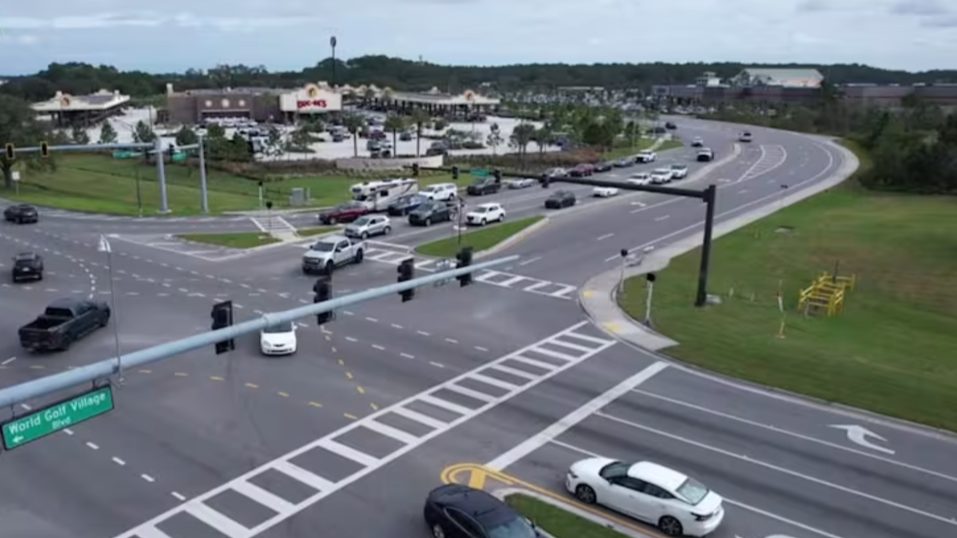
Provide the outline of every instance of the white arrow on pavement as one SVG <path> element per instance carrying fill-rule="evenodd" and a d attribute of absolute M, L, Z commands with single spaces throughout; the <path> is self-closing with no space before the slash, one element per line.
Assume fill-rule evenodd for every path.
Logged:
<path fill-rule="evenodd" d="M 875 444 L 868 440 L 868 437 L 872 437 L 878 440 L 887 443 L 886 439 L 862 426 L 856 425 L 831 425 L 830 427 L 846 431 L 848 439 L 852 442 L 861 446 L 877 451 L 892 455 L 896 453 L 894 450 Z"/>
<path fill-rule="evenodd" d="M 631 205 L 634 206 L 644 207 L 648 204 L 641 202 L 640 202 L 634 201 L 636 202 L 631 202 Z"/>

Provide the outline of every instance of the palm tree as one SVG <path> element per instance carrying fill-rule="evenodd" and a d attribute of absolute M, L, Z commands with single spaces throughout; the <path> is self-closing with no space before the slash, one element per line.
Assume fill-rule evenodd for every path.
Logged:
<path fill-rule="evenodd" d="M 392 133 L 393 139 L 393 151 L 397 153 L 397 133 L 405 130 L 407 126 L 407 118 L 396 114 L 389 114 L 384 123 L 384 130 Z"/>
<path fill-rule="evenodd" d="M 415 124 L 417 136 L 416 137 L 416 157 L 420 157 L 420 145 L 423 125 L 431 119 L 428 113 L 422 109 L 414 109 L 411 116 L 411 121 Z"/>
<path fill-rule="evenodd" d="M 527 147 L 535 134 L 535 126 L 529 123 L 521 123 L 513 129 L 510 137 L 513 144 L 519 149 L 519 153 L 522 158 L 526 155 Z"/>
<path fill-rule="evenodd" d="M 538 146 L 539 154 L 543 154 L 548 144 L 551 143 L 554 133 L 550 123 L 546 121 L 543 126 L 535 131 L 534 138 Z"/>
<path fill-rule="evenodd" d="M 354 145 L 354 157 L 358 157 L 358 135 L 360 131 L 364 126 L 364 121 L 362 117 L 356 114 L 346 114 L 343 119 L 343 124 L 352 136 Z"/>

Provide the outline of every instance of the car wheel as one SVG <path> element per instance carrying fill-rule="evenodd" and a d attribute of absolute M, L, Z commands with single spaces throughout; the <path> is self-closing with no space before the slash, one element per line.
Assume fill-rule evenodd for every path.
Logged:
<path fill-rule="evenodd" d="M 367 240 L 369 236 L 368 232 L 362 232 L 361 236 L 359 237 L 363 240 Z"/>
<path fill-rule="evenodd" d="M 575 492 L 575 497 L 580 501 L 586 504 L 595 504 L 597 501 L 597 497 L 596 493 L 594 489 L 587 485 L 582 484 L 576 487 Z"/>
<path fill-rule="evenodd" d="M 330 261 L 325 265 L 324 270 L 327 275 L 331 275 L 334 271 L 335 266 L 333 262 Z"/>
<path fill-rule="evenodd" d="M 424 225 L 427 227 L 431 226 L 432 222 L 431 218 L 429 217 L 424 220 Z"/>
<path fill-rule="evenodd" d="M 431 529 L 431 531 L 433 538 L 445 538 L 444 529 L 438 524 L 434 524 Z"/>
<path fill-rule="evenodd" d="M 487 220 L 484 218 L 480 221 L 480 225 L 483 226 L 485 226 L 487 224 Z"/>
<path fill-rule="evenodd" d="M 683 528 L 680 522 L 676 519 L 670 516 L 663 516 L 658 523 L 658 527 L 661 532 L 668 536 L 678 537 L 683 535 Z"/>
<path fill-rule="evenodd" d="M 388 227 L 388 226 L 384 228 L 383 233 L 385 235 L 389 235 L 391 232 L 391 227 Z"/>
<path fill-rule="evenodd" d="M 339 221 L 335 218 L 333 217 L 328 220 L 328 225 L 333 226 L 337 224 L 338 222 Z"/>
<path fill-rule="evenodd" d="M 357 264 L 362 263 L 364 259 L 364 251 L 360 249 L 356 253 L 354 258 L 354 262 Z"/>
<path fill-rule="evenodd" d="M 505 215 L 503 214 L 501 214 L 498 219 L 498 222 L 503 222 L 505 218 Z"/>

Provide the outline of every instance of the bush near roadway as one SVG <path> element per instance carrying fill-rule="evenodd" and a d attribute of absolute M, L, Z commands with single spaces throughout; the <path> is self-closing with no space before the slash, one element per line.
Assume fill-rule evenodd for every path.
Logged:
<path fill-rule="evenodd" d="M 715 241 L 709 287 L 724 303 L 696 310 L 692 305 L 697 279 L 700 248 L 674 259 L 655 282 L 652 316 L 658 330 L 681 344 L 665 352 L 679 359 L 723 374 L 957 432 L 957 263 L 956 198 L 865 191 L 853 177 L 842 185 L 787 208 Z M 836 263 L 842 275 L 857 274 L 858 284 L 848 295 L 845 311 L 837 316 L 806 318 L 798 311 L 798 293 L 824 271 L 834 271 Z M 641 276 L 627 280 L 621 306 L 635 319 L 644 319 L 646 280 Z M 786 310 L 785 338 L 776 338 L 782 318 L 775 299 L 780 286 Z M 868 156 L 853 148 L 861 159 L 860 175 L 871 165 Z"/>

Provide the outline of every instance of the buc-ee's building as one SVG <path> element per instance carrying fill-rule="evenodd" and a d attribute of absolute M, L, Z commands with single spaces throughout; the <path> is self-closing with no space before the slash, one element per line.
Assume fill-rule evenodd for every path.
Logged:
<path fill-rule="evenodd" d="M 58 127 L 65 127 L 76 125 L 86 127 L 99 123 L 111 116 L 122 115 L 124 107 L 128 105 L 131 98 L 116 91 L 101 90 L 93 94 L 73 96 L 59 91 L 49 100 L 31 104 L 31 108 L 40 116 L 49 118 L 52 123 Z"/>
<path fill-rule="evenodd" d="M 299 89 L 247 88 L 205 89 L 180 92 L 174 91 L 172 84 L 167 84 L 167 122 L 175 124 L 196 124 L 210 118 L 247 118 L 262 122 L 290 123 L 296 121 L 300 116 L 342 111 L 342 95 L 326 87 L 315 84 L 309 84 Z"/>

